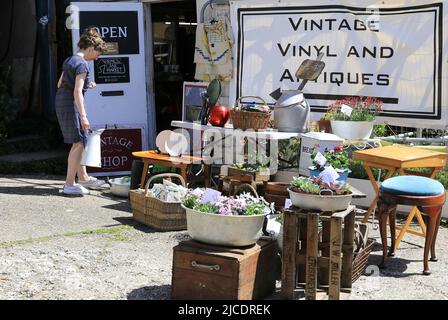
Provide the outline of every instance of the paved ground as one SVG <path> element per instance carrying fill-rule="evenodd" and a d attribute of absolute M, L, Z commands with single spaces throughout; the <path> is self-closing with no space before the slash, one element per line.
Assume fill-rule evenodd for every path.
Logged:
<path fill-rule="evenodd" d="M 5 176 L 0 179 L 0 299 L 170 299 L 172 248 L 180 241 L 188 238 L 187 232 L 156 232 L 133 221 L 129 201 L 112 197 L 107 188 L 94 191 L 92 195 L 79 198 L 67 197 L 60 194 L 64 178 L 58 177 Z M 380 247 L 376 245 L 369 261 L 372 276 L 362 276 L 354 285 L 350 299 L 448 299 L 448 250 L 445 245 L 448 239 L 448 229 L 442 227 L 439 232 L 438 249 L 439 262 L 431 262 L 432 276 L 421 276 L 422 267 L 423 239 L 407 234 L 396 257 L 391 260 L 388 269 L 379 271 L 375 266 L 380 260 Z M 373 230 L 371 235 L 378 239 L 378 230 Z"/>

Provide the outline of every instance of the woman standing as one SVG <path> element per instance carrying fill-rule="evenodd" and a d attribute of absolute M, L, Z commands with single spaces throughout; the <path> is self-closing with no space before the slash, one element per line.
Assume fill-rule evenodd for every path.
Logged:
<path fill-rule="evenodd" d="M 63 194 L 88 194 L 89 192 L 85 187 L 98 187 L 106 182 L 87 175 L 86 167 L 80 164 L 87 136 L 90 126 L 85 109 L 84 98 L 84 94 L 87 89 L 96 87 L 96 83 L 89 81 L 89 69 L 87 61 L 92 60 L 97 60 L 100 55 L 105 51 L 106 46 L 99 33 L 93 28 L 87 28 L 81 36 L 78 43 L 79 51 L 74 55 L 66 59 L 63 64 L 63 71 L 58 82 L 58 88 L 55 101 L 55 106 L 57 118 L 64 138 L 64 142 L 72 145 L 68 158 L 67 174 L 65 184 L 63 190 Z M 76 174 L 78 177 L 78 183 L 75 182 Z"/>

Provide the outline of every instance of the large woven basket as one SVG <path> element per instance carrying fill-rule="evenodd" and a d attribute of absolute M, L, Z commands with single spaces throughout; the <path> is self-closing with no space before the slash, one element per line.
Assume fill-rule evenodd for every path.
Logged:
<path fill-rule="evenodd" d="M 271 116 L 271 112 L 257 112 L 245 111 L 241 110 L 241 100 L 245 98 L 255 98 L 261 100 L 264 105 L 267 105 L 265 101 L 261 97 L 253 96 L 244 96 L 237 99 L 237 100 L 234 108 L 230 110 L 230 116 L 232 120 L 234 129 L 238 129 L 245 130 L 251 129 L 256 130 L 263 130 L 268 127 Z"/>
<path fill-rule="evenodd" d="M 146 195 L 150 184 L 154 179 L 166 177 L 174 177 L 180 180 L 181 184 L 185 187 L 186 185 L 185 181 L 180 175 L 172 173 L 165 173 L 156 175 L 150 178 L 146 184 L 144 193 L 139 192 L 136 190 L 131 190 L 130 195 L 131 205 L 133 213 L 133 218 L 141 223 L 151 227 L 157 230 L 166 231 L 171 231 L 186 230 L 187 227 L 185 210 L 181 206 L 181 202 L 164 202 L 160 200 Z"/>

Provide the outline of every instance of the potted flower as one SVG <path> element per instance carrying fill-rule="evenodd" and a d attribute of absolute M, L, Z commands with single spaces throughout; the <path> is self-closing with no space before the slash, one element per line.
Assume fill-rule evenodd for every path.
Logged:
<path fill-rule="evenodd" d="M 330 120 L 331 124 L 332 132 L 342 138 L 350 140 L 357 140 L 368 139 L 372 133 L 375 116 L 382 110 L 383 102 L 373 97 L 348 97 L 336 101 L 328 107 L 327 112 L 325 117 Z"/>
<path fill-rule="evenodd" d="M 303 177 L 294 177 L 288 190 L 292 204 L 297 207 L 310 210 L 331 211 L 339 211 L 347 209 L 351 201 L 352 193 L 348 184 L 340 181 L 336 181 L 333 183 L 327 183 L 323 181 L 321 177 L 315 177 L 311 178 Z"/>
<path fill-rule="evenodd" d="M 348 176 L 351 171 L 349 168 L 352 161 L 349 157 L 347 152 L 344 150 L 342 145 L 336 146 L 332 149 L 325 147 L 323 154 L 318 151 L 319 146 L 317 144 L 315 150 L 311 156 L 313 166 L 307 167 L 310 171 L 310 177 L 314 177 L 318 176 L 325 168 L 331 165 L 336 171 L 339 175 L 338 181 L 342 181 L 345 182 Z"/>
<path fill-rule="evenodd" d="M 189 190 L 182 202 L 182 206 L 186 211 L 188 233 L 194 239 L 203 242 L 218 245 L 230 246 L 234 247 L 252 245 L 262 236 L 262 230 L 265 216 L 275 212 L 274 205 L 267 202 L 261 197 L 253 196 L 249 193 L 243 193 L 234 197 L 220 196 L 213 202 L 205 202 L 204 189 Z"/>

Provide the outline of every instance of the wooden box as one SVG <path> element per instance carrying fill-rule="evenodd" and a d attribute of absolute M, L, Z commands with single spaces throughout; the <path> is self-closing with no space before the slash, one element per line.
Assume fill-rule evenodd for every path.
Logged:
<path fill-rule="evenodd" d="M 294 299 L 294 291 L 297 286 L 304 287 L 305 299 L 316 300 L 318 291 L 327 291 L 329 300 L 336 300 L 341 298 L 341 292 L 350 292 L 352 287 L 352 280 L 354 248 L 355 206 L 351 205 L 346 210 L 337 212 L 317 212 L 304 210 L 293 206 L 284 211 L 282 286 L 282 296 L 286 299 Z M 319 224 L 322 225 L 320 232 Z"/>
<path fill-rule="evenodd" d="M 269 181 L 270 179 L 270 171 L 268 168 L 260 170 L 255 172 L 251 171 L 247 171 L 245 170 L 232 167 L 230 167 L 229 166 L 227 175 L 230 176 L 246 175 L 250 175 L 253 176 L 253 180 L 258 182 L 259 181 Z"/>
<path fill-rule="evenodd" d="M 190 240 L 182 242 L 173 249 L 173 266 L 171 299 L 194 299 L 203 300 L 207 299 L 222 300 L 239 300 L 264 299 L 273 293 L 279 269 L 277 256 L 278 246 L 276 241 L 268 240 L 260 240 L 254 245 L 250 247 L 236 248 L 209 245 Z"/>

